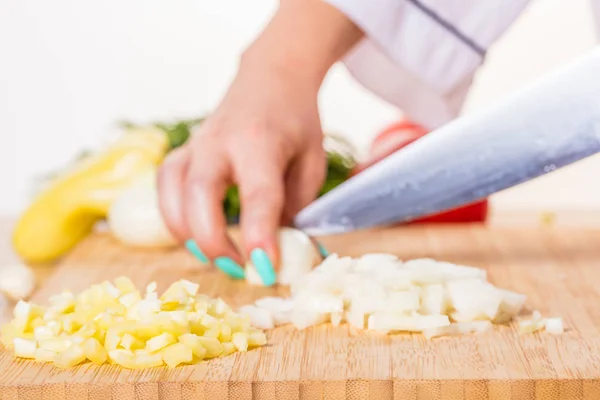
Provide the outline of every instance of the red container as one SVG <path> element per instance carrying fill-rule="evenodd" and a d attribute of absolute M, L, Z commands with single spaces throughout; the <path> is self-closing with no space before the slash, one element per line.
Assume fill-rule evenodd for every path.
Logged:
<path fill-rule="evenodd" d="M 368 161 L 360 165 L 353 171 L 353 175 L 358 173 L 374 164 L 398 150 L 412 143 L 428 133 L 429 132 L 419 125 L 407 121 L 403 121 L 389 127 L 383 131 L 376 137 L 371 146 L 370 153 L 370 157 Z M 411 223 L 453 223 L 484 222 L 487 220 L 488 212 L 488 200 L 487 199 L 453 210 L 423 218 L 415 220 Z"/>

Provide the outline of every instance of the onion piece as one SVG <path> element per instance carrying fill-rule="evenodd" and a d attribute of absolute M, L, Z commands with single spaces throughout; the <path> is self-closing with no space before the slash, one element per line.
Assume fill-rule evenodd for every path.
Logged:
<path fill-rule="evenodd" d="M 255 302 L 255 306 L 259 308 L 264 309 L 270 312 L 272 316 L 275 325 L 281 325 L 286 324 L 291 322 L 291 315 L 294 308 L 294 301 L 290 299 L 286 299 L 275 297 L 266 297 L 260 299 Z"/>
<path fill-rule="evenodd" d="M 363 312 L 356 307 L 353 306 L 352 309 L 346 312 L 345 319 L 350 326 L 360 329 L 364 329 L 367 325 L 367 321 L 368 315 Z"/>
<path fill-rule="evenodd" d="M 517 316 L 521 311 L 525 303 L 527 296 L 525 295 L 509 291 L 508 290 L 498 289 L 502 295 L 502 300 L 500 304 L 498 312 L 494 320 L 495 323 L 505 323 L 511 321 L 513 317 Z"/>
<path fill-rule="evenodd" d="M 246 316 L 250 319 L 250 323 L 254 326 L 261 329 L 272 329 L 275 325 L 273 318 L 270 312 L 262 308 L 251 305 L 243 306 L 239 309 L 239 314 Z"/>
<path fill-rule="evenodd" d="M 560 318 L 554 317 L 556 318 L 548 318 L 546 319 L 545 328 L 546 332 L 553 334 L 560 334 L 564 333 L 564 327 L 562 319 Z"/>
<path fill-rule="evenodd" d="M 459 335 L 474 332 L 481 333 L 486 332 L 492 329 L 492 323 L 489 321 L 473 321 L 471 322 L 463 322 L 453 323 L 447 326 L 425 329 L 422 332 L 426 339 L 430 339 L 434 337 L 445 336 Z"/>
<path fill-rule="evenodd" d="M 327 321 L 327 314 L 313 311 L 300 311 L 292 313 L 291 323 L 299 330 L 303 330 L 311 326 L 318 325 Z"/>
<path fill-rule="evenodd" d="M 539 311 L 535 310 L 532 314 L 531 319 L 519 321 L 519 333 L 533 333 L 538 331 L 544 329 L 546 322 Z"/>
<path fill-rule="evenodd" d="M 279 232 L 280 267 L 277 276 L 277 283 L 288 286 L 310 272 L 314 265 L 318 263 L 320 259 L 320 255 L 308 235 L 301 231 L 292 228 L 282 227 Z M 258 285 L 263 285 L 262 279 L 250 260 L 245 266 L 246 272 L 246 281 L 251 284 Z"/>
<path fill-rule="evenodd" d="M 468 280 L 460 280 L 448 282 L 447 285 L 448 295 L 452 306 L 456 312 L 468 320 L 485 319 L 494 319 L 496 316 L 503 298 L 502 293 L 489 283 L 476 279 L 470 279 Z"/>
<path fill-rule="evenodd" d="M 445 287 L 442 284 L 424 285 L 420 298 L 420 314 L 440 315 L 446 313 L 448 306 L 448 301 Z"/>
<path fill-rule="evenodd" d="M 408 316 L 382 312 L 378 312 L 371 315 L 368 319 L 368 329 L 379 331 L 395 331 L 418 332 L 428 329 L 450 325 L 450 321 L 448 317 L 444 315 L 432 315 L 428 316 L 424 315 Z"/>
<path fill-rule="evenodd" d="M 330 317 L 331 325 L 335 327 L 340 325 L 343 320 L 344 315 L 343 312 L 333 312 L 335 313 L 331 313 Z"/>

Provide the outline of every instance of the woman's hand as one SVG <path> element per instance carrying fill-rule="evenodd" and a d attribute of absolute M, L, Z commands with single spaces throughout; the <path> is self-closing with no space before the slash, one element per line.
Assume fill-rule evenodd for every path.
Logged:
<path fill-rule="evenodd" d="M 243 260 L 249 256 L 267 286 L 276 282 L 274 269 L 279 259 L 276 237 L 279 225 L 290 222 L 297 212 L 316 198 L 325 177 L 326 165 L 317 102 L 319 87 L 329 68 L 362 36 L 362 32 L 338 10 L 319 0 L 287 0 L 281 2 L 280 8 L 266 29 L 244 54 L 237 75 L 220 105 L 183 147 L 173 152 L 165 161 L 159 173 L 159 203 L 168 228 L 201 259 L 212 260 L 218 268 L 235 278 L 243 278 Z M 223 213 L 223 201 L 227 188 L 234 184 L 238 185 L 241 201 L 241 224 L 244 245 L 243 254 L 239 254 L 227 234 L 225 217 Z"/>
<path fill-rule="evenodd" d="M 275 264 L 278 260 L 276 234 L 279 224 L 289 222 L 297 212 L 315 198 L 323 182 L 325 174 L 325 159 L 322 143 L 322 134 L 317 106 L 318 85 L 305 84 L 283 69 L 268 70 L 252 65 L 242 65 L 239 73 L 219 107 L 194 135 L 186 145 L 172 153 L 166 160 L 159 173 L 160 204 L 167 224 L 174 234 L 182 240 L 192 238 L 207 258 L 215 260 L 217 266 L 231 274 L 244 276 L 232 263 L 243 266 L 243 259 L 227 236 L 226 221 L 223 211 L 223 201 L 227 187 L 238 184 L 242 206 L 241 223 L 246 253 Z M 263 280 L 275 280 L 274 272 L 264 272 Z"/>

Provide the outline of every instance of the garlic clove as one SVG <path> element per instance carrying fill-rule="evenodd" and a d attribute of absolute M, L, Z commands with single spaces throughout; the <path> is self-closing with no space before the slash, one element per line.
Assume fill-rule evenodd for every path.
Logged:
<path fill-rule="evenodd" d="M 163 221 L 158 202 L 158 193 L 152 185 L 137 185 L 124 190 L 111 205 L 108 216 L 108 224 L 113 235 L 126 244 L 141 247 L 171 247 L 178 243 Z"/>
<path fill-rule="evenodd" d="M 32 271 L 27 266 L 20 264 L 10 264 L 8 265 L 0 266 L 0 293 L 4 294 L 15 301 L 26 298 L 31 295 L 35 287 L 35 278 Z"/>

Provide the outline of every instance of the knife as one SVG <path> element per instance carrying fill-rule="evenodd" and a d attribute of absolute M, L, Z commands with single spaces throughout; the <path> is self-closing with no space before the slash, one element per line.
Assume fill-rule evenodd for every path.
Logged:
<path fill-rule="evenodd" d="M 600 151 L 600 46 L 565 67 L 540 79 L 479 114 L 459 118 L 411 144 L 350 179 L 303 209 L 295 219 L 295 226 L 313 236 L 340 233 L 398 222 L 405 222 L 469 204 L 502 190 L 556 170 Z"/>

